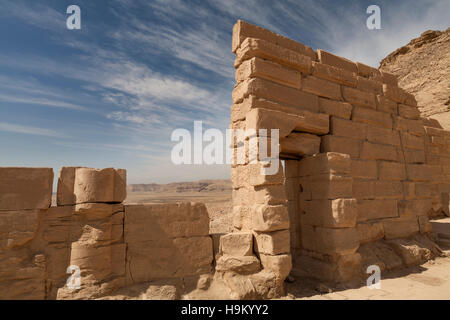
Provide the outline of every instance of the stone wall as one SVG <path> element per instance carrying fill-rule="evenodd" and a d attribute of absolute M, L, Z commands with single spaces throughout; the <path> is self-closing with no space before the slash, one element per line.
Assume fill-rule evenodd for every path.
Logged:
<path fill-rule="evenodd" d="M 93 299 L 113 294 L 121 288 L 151 282 L 190 279 L 194 287 L 201 274 L 211 274 L 213 255 L 212 240 L 209 236 L 209 218 L 204 205 L 192 203 L 132 205 L 123 205 L 126 195 L 126 171 L 121 169 L 115 170 L 111 168 L 100 170 L 87 168 L 63 167 L 60 172 L 57 194 L 57 206 L 51 207 L 53 176 L 53 170 L 49 168 L 0 168 L 0 299 Z M 79 288 L 76 279 L 79 275 Z"/>
<path fill-rule="evenodd" d="M 232 164 L 233 204 L 234 225 L 238 234 L 246 233 L 253 235 L 254 253 L 260 260 L 264 270 L 270 270 L 283 280 L 289 274 L 291 255 L 294 259 L 293 274 L 302 274 L 332 281 L 346 281 L 357 278 L 364 272 L 367 265 L 376 264 L 383 270 L 422 262 L 440 253 L 430 238 L 429 216 L 441 211 L 448 211 L 448 196 L 450 179 L 448 175 L 449 133 L 441 129 L 436 121 L 421 118 L 415 98 L 399 87 L 395 76 L 360 63 L 347 60 L 320 49 L 315 52 L 310 47 L 239 20 L 233 29 L 233 50 L 235 54 L 236 82 L 231 110 L 231 128 L 248 130 L 279 129 L 279 143 L 280 157 L 285 164 L 276 175 L 262 175 L 260 169 L 265 163 L 251 156 L 268 134 L 257 133 L 256 139 L 250 131 L 245 140 L 232 143 L 236 154 L 245 147 L 246 155 L 245 162 Z"/>

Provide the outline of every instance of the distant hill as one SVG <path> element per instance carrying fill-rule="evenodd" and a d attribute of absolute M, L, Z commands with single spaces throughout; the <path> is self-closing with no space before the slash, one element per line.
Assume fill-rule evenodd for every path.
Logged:
<path fill-rule="evenodd" d="M 399 81 L 399 85 L 408 92 L 414 94 L 418 103 L 419 108 L 423 116 L 430 117 L 437 119 L 446 129 L 450 129 L 450 28 L 444 31 L 436 31 L 430 30 L 425 32 L 419 37 L 412 40 L 406 45 L 396 50 L 380 62 L 380 69 L 397 75 Z"/>
<path fill-rule="evenodd" d="M 216 192 L 231 191 L 231 180 L 198 180 L 200 181 L 188 182 L 180 182 L 165 184 L 158 184 L 154 183 L 148 184 L 131 184 L 127 186 L 127 192 L 144 192 L 163 193 L 178 192 L 176 193 L 191 192 Z"/>

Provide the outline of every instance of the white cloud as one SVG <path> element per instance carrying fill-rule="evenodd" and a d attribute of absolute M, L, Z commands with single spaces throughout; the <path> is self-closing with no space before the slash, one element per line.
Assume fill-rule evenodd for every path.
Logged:
<path fill-rule="evenodd" d="M 60 133 L 49 129 L 41 128 L 30 126 L 0 122 L 0 131 L 16 133 L 42 136 L 53 137 L 63 137 L 65 136 Z"/>

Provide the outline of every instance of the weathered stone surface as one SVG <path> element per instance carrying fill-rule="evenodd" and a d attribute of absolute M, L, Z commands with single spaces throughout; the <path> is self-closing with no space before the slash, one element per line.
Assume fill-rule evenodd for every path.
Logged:
<path fill-rule="evenodd" d="M 316 59 L 316 54 L 311 48 L 300 43 L 290 39 L 274 33 L 266 29 L 253 25 L 241 20 L 239 20 L 233 27 L 232 51 L 235 52 L 239 48 L 246 38 L 253 38 L 260 39 L 276 44 L 283 47 L 297 52 L 307 56 L 314 60 Z"/>
<path fill-rule="evenodd" d="M 288 105 L 313 112 L 318 112 L 318 97 L 312 94 L 301 91 L 297 89 L 284 86 L 264 79 L 257 78 L 253 78 L 243 81 L 237 85 L 233 91 L 233 103 L 237 104 L 241 102 L 250 95 L 254 95 L 261 98 Z"/>
<path fill-rule="evenodd" d="M 355 226 L 357 217 L 356 199 L 336 199 L 334 200 L 320 200 L 304 201 L 300 204 L 305 213 L 301 217 L 301 223 L 307 225 L 317 226 L 329 228 L 351 228 Z"/>
<path fill-rule="evenodd" d="M 378 175 L 377 163 L 376 161 L 356 160 L 352 160 L 351 163 L 351 175 L 353 178 L 372 179 L 377 179 Z"/>
<path fill-rule="evenodd" d="M 358 218 L 358 222 L 366 221 L 376 219 L 385 218 L 398 217 L 397 200 L 358 200 L 357 202 Z"/>
<path fill-rule="evenodd" d="M 350 119 L 351 115 L 352 105 L 348 103 L 344 102 L 336 101 L 323 98 L 319 98 L 319 111 L 323 113 L 345 119 Z"/>
<path fill-rule="evenodd" d="M 285 137 L 295 130 L 316 134 L 326 134 L 329 130 L 329 120 L 327 116 L 323 115 L 315 117 L 316 121 L 311 123 L 307 117 L 292 114 L 288 114 L 281 112 L 271 110 L 261 109 L 252 109 L 246 116 L 246 130 L 253 129 L 257 130 L 262 129 L 279 129 L 279 137 L 281 138 Z"/>
<path fill-rule="evenodd" d="M 282 254 L 290 252 L 290 234 L 289 230 L 283 230 L 267 233 L 255 232 L 255 250 L 260 254 L 275 255 Z"/>
<path fill-rule="evenodd" d="M 356 228 L 358 235 L 360 244 L 363 244 L 376 241 L 380 239 L 383 239 L 384 235 L 384 231 L 383 224 L 380 222 L 376 222 L 372 223 L 358 223 L 356 227 Z"/>
<path fill-rule="evenodd" d="M 287 207 L 284 205 L 268 206 L 270 205 L 257 205 L 254 209 L 252 215 L 252 224 L 255 231 L 267 232 L 279 230 L 288 229 L 289 227 L 289 217 Z"/>
<path fill-rule="evenodd" d="M 99 170 L 100 169 L 82 168 L 77 168 L 75 171 L 75 178 L 74 191 L 76 203 L 99 202 L 122 202 L 126 196 L 126 171 L 122 169 L 116 170 L 110 168 Z"/>
<path fill-rule="evenodd" d="M 261 254 L 260 257 L 263 268 L 275 273 L 277 277 L 284 280 L 289 274 L 292 268 L 292 258 L 290 254 L 275 255 L 271 255 Z"/>
<path fill-rule="evenodd" d="M 316 62 L 313 61 L 312 64 L 313 68 L 312 75 L 316 77 L 324 79 L 338 83 L 344 85 L 352 87 L 356 87 L 357 81 L 356 74 L 347 70 L 329 65 Z"/>
<path fill-rule="evenodd" d="M 224 255 L 237 256 L 249 256 L 253 255 L 253 236 L 251 233 L 241 232 L 237 232 L 235 233 L 231 233 L 224 235 L 220 239 L 220 250 Z"/>
<path fill-rule="evenodd" d="M 330 81 L 319 78 L 313 76 L 309 76 L 304 78 L 302 84 L 302 90 L 316 95 L 322 97 L 324 97 L 336 100 L 342 100 L 341 89 L 339 85 Z"/>
<path fill-rule="evenodd" d="M 244 61 L 239 67 L 236 71 L 236 82 L 238 83 L 245 80 L 249 78 L 256 78 L 254 77 L 262 78 L 276 82 L 280 84 L 289 86 L 297 89 L 301 89 L 301 73 L 297 71 L 285 68 L 275 63 L 255 57 L 250 60 Z"/>
<path fill-rule="evenodd" d="M 342 228 L 336 229 L 330 228 L 326 228 L 303 225 L 302 228 L 302 243 L 304 248 L 312 251 L 331 255 L 340 254 L 342 255 L 355 253 L 359 245 L 359 240 L 355 228 Z"/>
<path fill-rule="evenodd" d="M 349 174 L 350 172 L 351 161 L 349 155 L 335 152 L 328 152 L 315 155 L 311 157 L 305 157 L 299 162 L 298 173 L 300 177 L 305 176 L 315 175 L 328 173 L 337 174 Z"/>
<path fill-rule="evenodd" d="M 419 232 L 419 227 L 418 222 L 416 217 L 404 217 L 402 218 L 383 220 L 383 224 L 385 233 L 385 239 L 389 239 L 404 238 L 408 237 Z"/>
<path fill-rule="evenodd" d="M 374 93 L 368 92 L 363 91 L 349 87 L 343 87 L 343 94 L 344 100 L 352 104 L 353 105 L 363 107 L 365 108 L 376 109 L 376 102 Z"/>
<path fill-rule="evenodd" d="M 335 55 L 320 49 L 317 52 L 319 60 L 321 63 L 329 65 L 349 71 L 354 73 L 358 73 L 358 71 L 357 67 L 355 63 L 349 60 Z"/>
<path fill-rule="evenodd" d="M 386 128 L 391 129 L 393 125 L 393 121 L 390 115 L 384 112 L 381 112 L 361 107 L 354 107 L 352 115 L 352 120 L 358 122 L 367 123 L 365 124 Z"/>
<path fill-rule="evenodd" d="M 234 272 L 240 274 L 246 275 L 256 273 L 261 270 L 261 265 L 259 260 L 254 256 L 239 256 L 223 255 L 216 261 L 216 270 L 220 272 Z"/>
<path fill-rule="evenodd" d="M 205 205 L 202 203 L 166 203 L 168 204 L 134 205 L 125 205 L 125 242 L 136 241 L 157 241 L 162 238 L 170 238 L 204 236 L 209 235 L 209 219 Z"/>
<path fill-rule="evenodd" d="M 330 124 L 330 133 L 337 136 L 347 137 L 355 139 L 365 140 L 367 133 L 367 125 L 360 123 L 342 119 L 331 117 Z"/>
<path fill-rule="evenodd" d="M 321 174 L 323 175 L 311 176 L 307 177 L 300 180 L 301 190 L 301 195 L 302 199 L 306 200 L 317 199 L 327 199 L 352 198 L 352 178 L 350 177 L 343 176 L 331 174 Z"/>
<path fill-rule="evenodd" d="M 14 210 L 37 209 L 45 209 L 50 207 L 51 203 L 53 180 L 53 170 L 50 168 L 30 168 L 8 167 L 0 167 L 0 210 Z"/>
<path fill-rule="evenodd" d="M 284 138 L 280 139 L 280 154 L 287 154 L 299 156 L 312 155 L 319 153 L 320 149 L 320 143 L 321 139 L 318 136 L 305 133 L 301 133 L 293 132 Z"/>
<path fill-rule="evenodd" d="M 352 158 L 359 158 L 360 154 L 361 144 L 361 140 L 357 139 L 342 137 L 335 136 L 331 135 L 322 136 L 321 152 L 324 153 L 332 152 L 337 153 L 348 154 Z"/>

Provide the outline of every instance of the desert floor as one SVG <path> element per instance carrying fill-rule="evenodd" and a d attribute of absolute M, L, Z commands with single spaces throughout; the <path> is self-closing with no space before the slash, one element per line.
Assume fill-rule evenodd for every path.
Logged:
<path fill-rule="evenodd" d="M 381 288 L 371 290 L 363 283 L 358 283 L 351 286 L 331 286 L 311 279 L 303 278 L 292 279 L 295 281 L 287 284 L 287 296 L 283 299 L 314 299 L 337 300 L 360 299 L 386 299 L 390 300 L 399 299 L 450 299 L 450 250 L 447 250 L 447 257 L 437 258 L 420 266 L 381 275 Z M 136 192 L 129 192 L 126 203 L 153 203 L 187 201 L 202 202 L 206 204 L 211 221 L 211 233 L 223 233 L 231 231 L 231 192 L 170 192 L 166 193 Z M 448 224 L 450 232 L 450 218 Z"/>

